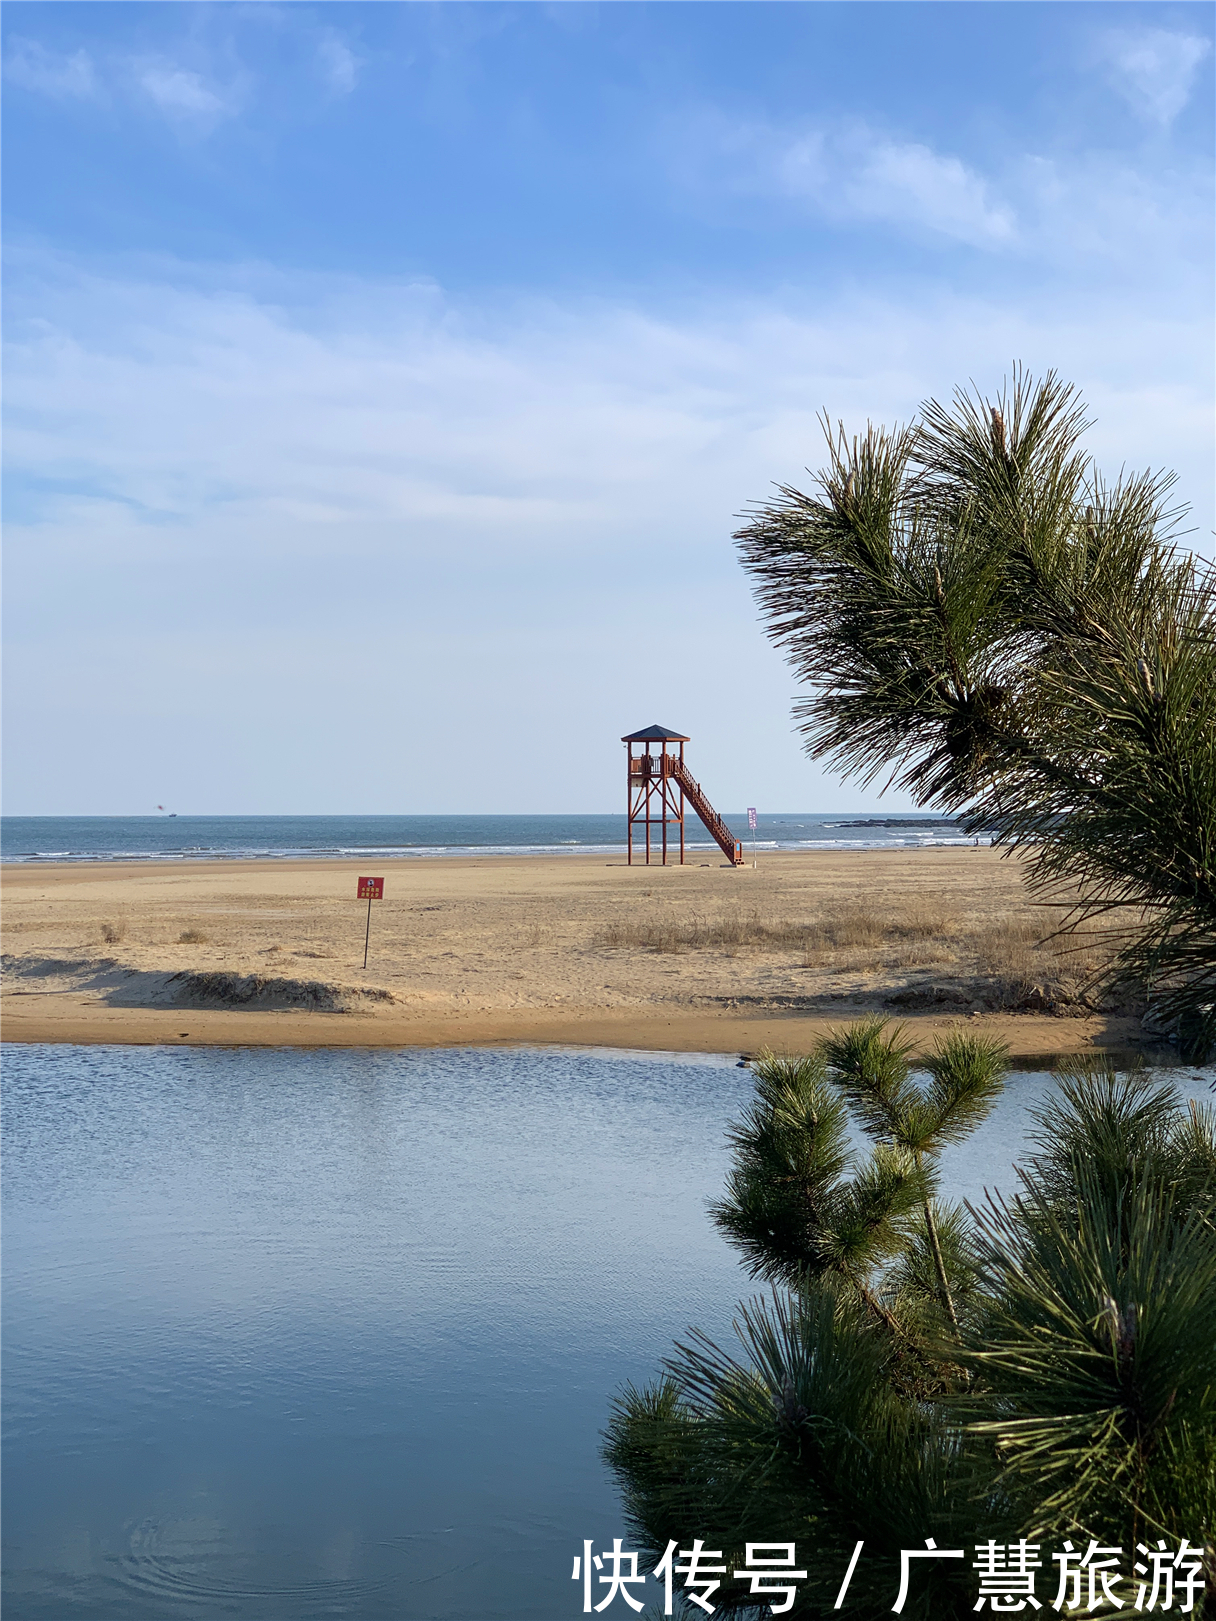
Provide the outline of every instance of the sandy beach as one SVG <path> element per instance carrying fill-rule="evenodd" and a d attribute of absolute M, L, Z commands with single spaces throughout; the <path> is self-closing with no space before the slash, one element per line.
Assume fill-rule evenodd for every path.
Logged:
<path fill-rule="evenodd" d="M 359 865 L 335 860 L 12 866 L 4 868 L 4 1038 L 11 1041 L 305 1045 L 447 1045 L 552 1042 L 623 1048 L 752 1052 L 764 1046 L 797 1051 L 830 1027 L 873 1010 L 901 1018 L 924 1043 L 954 1023 L 1000 1035 L 1020 1057 L 1135 1045 L 1140 1025 L 1126 1010 L 1096 1008 L 1084 992 L 1084 964 L 1040 943 L 1054 914 L 1028 904 L 1017 863 L 980 847 L 769 854 L 756 870 L 713 863 L 650 869 L 592 855 L 452 858 L 383 864 L 385 899 L 372 907 L 369 966 L 362 968 L 366 906 L 355 897 Z"/>

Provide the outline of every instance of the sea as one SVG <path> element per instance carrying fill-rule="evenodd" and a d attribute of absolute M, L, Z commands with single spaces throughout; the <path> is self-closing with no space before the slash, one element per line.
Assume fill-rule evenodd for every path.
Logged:
<path fill-rule="evenodd" d="M 624 854 L 627 845 L 624 814 L 566 815 L 199 816 L 184 813 L 149 816 L 105 817 L 0 817 L 0 857 L 7 862 L 190 861 L 248 859 L 352 858 L 385 860 L 502 854 Z M 969 845 L 977 842 L 952 819 L 912 813 L 884 816 L 861 813 L 759 813 L 753 841 L 746 812 L 733 812 L 724 819 L 749 850 L 855 850 Z M 692 816 L 686 822 L 686 849 L 695 854 L 717 848 Z"/>

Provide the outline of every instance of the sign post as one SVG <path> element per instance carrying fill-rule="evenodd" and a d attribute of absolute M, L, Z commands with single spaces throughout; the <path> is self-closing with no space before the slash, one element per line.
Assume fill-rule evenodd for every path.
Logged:
<path fill-rule="evenodd" d="M 747 812 L 749 829 L 751 830 L 753 839 L 753 869 L 757 868 L 756 849 L 757 812 L 755 807 L 748 807 Z"/>
<path fill-rule="evenodd" d="M 357 898 L 366 898 L 368 902 L 367 924 L 365 934 L 365 950 L 363 966 L 366 970 L 370 935 L 371 902 L 382 900 L 384 891 L 384 877 L 360 877 L 358 880 Z"/>

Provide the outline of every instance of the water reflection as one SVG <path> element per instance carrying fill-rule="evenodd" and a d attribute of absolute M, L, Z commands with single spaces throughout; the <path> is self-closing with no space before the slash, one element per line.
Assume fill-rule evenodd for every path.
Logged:
<path fill-rule="evenodd" d="M 732 1062 L 561 1052 L 334 1052 L 9 1048 L 5 1097 L 6 1606 L 10 1621 L 168 1617 L 556 1618 L 572 1614 L 571 1552 L 624 1531 L 597 1449 L 610 1395 L 626 1378 L 646 1379 L 688 1323 L 724 1336 L 734 1303 L 750 1286 L 704 1216 L 725 1175 L 724 1127 L 750 1092 L 750 1077 Z M 1044 1076 L 1018 1076 L 983 1134 L 944 1156 L 951 1191 L 977 1197 L 985 1183 L 1004 1182 Z"/>

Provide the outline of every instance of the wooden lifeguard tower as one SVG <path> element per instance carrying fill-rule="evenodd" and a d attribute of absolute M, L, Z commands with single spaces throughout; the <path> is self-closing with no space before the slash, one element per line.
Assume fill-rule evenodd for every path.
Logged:
<path fill-rule="evenodd" d="M 621 738 L 627 746 L 628 865 L 633 863 L 634 828 L 644 826 L 645 863 L 652 864 L 652 827 L 659 827 L 662 865 L 668 863 L 668 828 L 679 827 L 679 864 L 685 863 L 684 802 L 690 802 L 698 817 L 734 866 L 743 865 L 742 846 L 705 796 L 700 783 L 693 779 L 684 762 L 684 745 L 690 738 L 657 724 Z M 678 745 L 678 751 L 668 745 Z"/>

